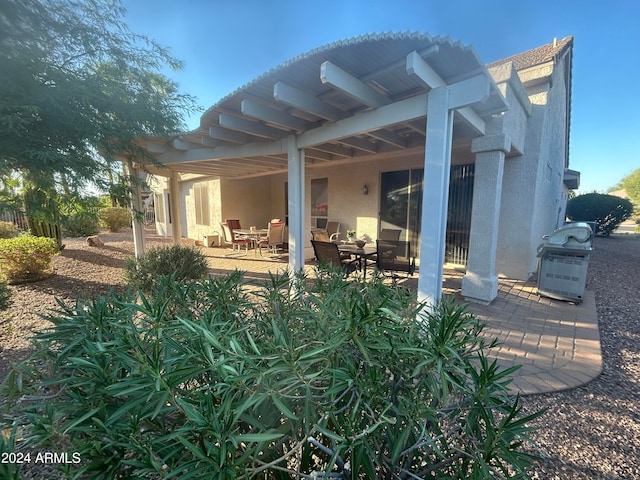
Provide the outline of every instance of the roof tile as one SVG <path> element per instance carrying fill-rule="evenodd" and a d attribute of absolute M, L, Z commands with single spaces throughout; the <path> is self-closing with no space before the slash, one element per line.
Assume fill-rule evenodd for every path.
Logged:
<path fill-rule="evenodd" d="M 512 62 L 517 71 L 547 62 L 562 55 L 567 49 L 571 48 L 573 41 L 573 36 L 568 36 L 561 40 L 554 40 L 554 42 L 541 46 L 513 56 L 490 63 L 489 67 Z"/>

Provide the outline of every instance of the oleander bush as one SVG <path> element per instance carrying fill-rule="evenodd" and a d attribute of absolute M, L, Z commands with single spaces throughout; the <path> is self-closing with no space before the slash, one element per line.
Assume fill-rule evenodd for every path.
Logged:
<path fill-rule="evenodd" d="M 206 257 L 200 249 L 188 246 L 174 245 L 167 247 L 159 247 L 151 248 L 138 258 L 130 257 L 125 264 L 124 278 L 128 285 L 144 292 L 150 292 L 153 286 L 159 282 L 163 276 L 172 276 L 175 281 L 183 282 L 202 278 L 208 271 L 208 262 Z"/>
<path fill-rule="evenodd" d="M 566 210 L 566 214 L 569 219 L 575 221 L 592 221 L 596 223 L 596 234 L 601 234 L 608 237 L 621 223 L 631 217 L 633 213 L 633 206 L 630 200 L 611 195 L 592 193 L 576 196 L 568 201 Z"/>
<path fill-rule="evenodd" d="M 16 237 L 5 239 L 0 239 L 0 278 L 4 278 L 10 283 L 18 283 L 38 280 L 51 273 L 51 265 L 53 257 L 59 253 L 59 248 L 55 239 L 47 237 L 38 237 L 24 233 Z"/>
<path fill-rule="evenodd" d="M 332 473 L 333 478 L 528 478 L 526 471 L 533 458 L 521 449 L 538 414 L 523 415 L 518 398 L 506 394 L 512 369 L 503 370 L 485 357 L 481 323 L 463 307 L 444 300 L 430 312 L 403 291 L 383 284 L 379 277 L 367 282 L 343 280 L 341 272 L 314 279 L 273 276 L 261 285 L 247 285 L 238 271 L 227 276 L 182 284 L 166 276 L 138 300 L 132 293 L 114 294 L 70 307 L 62 305 L 48 317 L 53 326 L 34 337 L 34 353 L 8 376 L 1 393 L 14 408 L 5 414 L 7 428 L 20 426 L 24 440 L 22 448 L 63 449 L 79 453 L 82 460 L 78 465 L 64 465 L 68 478 L 149 478 L 212 479 L 249 478 L 277 479 L 314 478 L 314 472 Z"/>
<path fill-rule="evenodd" d="M 90 236 L 99 233 L 100 227 L 98 217 L 96 213 L 88 211 L 80 211 L 65 218 L 62 222 L 62 229 L 64 234 L 69 237 L 77 237 Z"/>
<path fill-rule="evenodd" d="M 98 210 L 98 215 L 100 222 L 104 227 L 108 228 L 110 232 L 116 232 L 122 228 L 129 227 L 132 222 L 131 213 L 128 209 L 121 207 L 105 207 Z"/>
<path fill-rule="evenodd" d="M 7 238 L 11 238 L 17 236 L 19 232 L 17 226 L 12 222 L 0 221 L 0 239 Z"/>

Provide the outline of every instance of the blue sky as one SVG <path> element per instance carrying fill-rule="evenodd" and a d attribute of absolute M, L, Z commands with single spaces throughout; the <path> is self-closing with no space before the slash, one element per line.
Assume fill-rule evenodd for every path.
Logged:
<path fill-rule="evenodd" d="M 186 64 L 181 72 L 164 72 L 180 84 L 181 91 L 195 96 L 199 104 L 205 109 L 255 77 L 297 55 L 330 42 L 363 34 L 390 31 L 412 31 L 447 36 L 473 46 L 486 63 L 528 50 L 567 36 L 574 36 L 574 52 L 570 168 L 581 171 L 581 193 L 607 190 L 640 165 L 636 139 L 640 136 L 640 89 L 637 84 L 640 77 L 640 2 L 632 0 L 538 0 L 534 2 L 513 0 L 396 0 L 392 1 L 306 0 L 121 0 L 128 11 L 125 19 L 133 32 L 147 35 L 170 49 L 172 55 Z M 198 126 L 199 113 L 186 120 L 189 130 Z"/>

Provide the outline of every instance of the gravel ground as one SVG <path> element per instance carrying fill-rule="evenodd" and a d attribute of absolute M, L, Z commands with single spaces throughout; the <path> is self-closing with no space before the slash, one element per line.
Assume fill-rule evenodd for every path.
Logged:
<path fill-rule="evenodd" d="M 640 239 L 640 235 L 614 235 L 608 238 L 596 237 L 589 263 L 586 288 L 595 292 L 604 368 L 602 375 L 585 386 L 563 392 L 525 397 L 522 402 L 527 410 L 547 408 L 548 412 L 541 420 L 541 429 L 533 435 L 539 447 L 537 453 L 545 457 L 537 466 L 531 477 L 538 479 L 608 479 L 640 479 Z"/>
<path fill-rule="evenodd" d="M 539 422 L 541 428 L 532 435 L 537 445 L 532 452 L 543 457 L 531 472 L 532 478 L 565 480 L 580 479 L 640 479 L 640 275 L 640 235 L 614 235 L 608 238 L 596 238 L 588 270 L 587 288 L 595 291 L 604 361 L 604 373 L 585 386 L 559 393 L 529 396 L 521 399 L 526 412 L 544 408 L 549 409 Z M 40 282 L 11 286 L 14 304 L 7 311 L 0 313 L 0 379 L 8 372 L 11 363 L 25 356 L 29 349 L 28 335 L 46 324 L 38 315 L 55 306 L 54 296 L 72 304 L 77 298 L 106 293 L 112 288 L 123 289 L 122 266 L 133 250 L 130 232 L 101 235 L 107 246 L 100 248 L 88 247 L 82 239 L 65 239 L 66 249 L 54 260 L 55 275 Z"/>

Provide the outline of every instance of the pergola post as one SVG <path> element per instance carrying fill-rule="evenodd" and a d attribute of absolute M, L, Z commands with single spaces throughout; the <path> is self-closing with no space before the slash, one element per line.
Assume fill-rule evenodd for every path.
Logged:
<path fill-rule="evenodd" d="M 178 173 L 174 172 L 169 178 L 169 200 L 168 204 L 169 208 L 168 217 L 171 221 L 171 228 L 173 244 L 179 246 L 182 235 L 181 219 L 179 197 Z"/>
<path fill-rule="evenodd" d="M 508 135 L 503 134 L 475 138 L 472 142 L 472 150 L 476 155 L 469 255 L 466 272 L 462 280 L 462 294 L 466 299 L 480 303 L 488 304 L 497 296 L 498 288 L 498 278 L 495 273 L 495 269 L 502 190 L 505 155 L 510 149 L 511 141 Z"/>
<path fill-rule="evenodd" d="M 305 218 L 304 214 L 305 196 L 305 160 L 304 149 L 298 149 L 297 137 L 294 136 L 289 138 L 288 147 L 288 215 L 289 223 L 288 227 L 289 231 L 288 241 L 289 255 L 289 268 L 292 273 L 298 272 L 304 268 L 304 232 Z"/>
<path fill-rule="evenodd" d="M 441 298 L 442 285 L 449 183 L 453 122 L 453 111 L 449 109 L 449 91 L 447 87 L 439 87 L 431 90 L 428 99 L 425 155 L 420 248 L 420 268 L 418 284 L 418 300 L 432 306 Z"/>
<path fill-rule="evenodd" d="M 142 221 L 140 221 L 140 214 L 143 210 L 143 203 L 141 197 L 139 171 L 137 167 L 135 167 L 131 158 L 127 156 L 126 163 L 126 170 L 130 180 L 131 194 L 131 204 L 132 226 L 134 245 L 134 254 L 137 259 L 144 254 L 145 248 L 145 238 L 144 225 Z"/>

